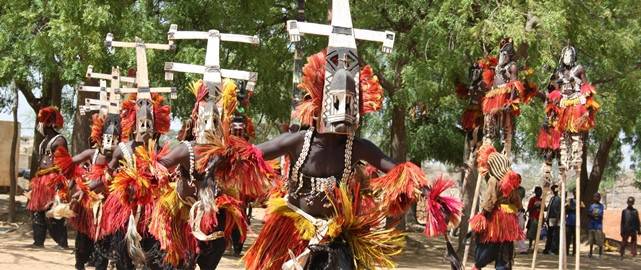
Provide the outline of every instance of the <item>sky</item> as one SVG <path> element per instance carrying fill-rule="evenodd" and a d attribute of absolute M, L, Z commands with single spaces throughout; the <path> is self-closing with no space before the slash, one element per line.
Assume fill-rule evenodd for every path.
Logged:
<path fill-rule="evenodd" d="M 30 137 L 33 136 L 33 126 L 34 120 L 36 116 L 35 112 L 30 107 L 22 93 L 19 93 L 18 112 L 18 120 L 21 124 L 21 136 L 26 136 Z M 0 113 L 0 120 L 5 121 L 13 121 L 13 116 L 11 111 L 4 113 Z"/>

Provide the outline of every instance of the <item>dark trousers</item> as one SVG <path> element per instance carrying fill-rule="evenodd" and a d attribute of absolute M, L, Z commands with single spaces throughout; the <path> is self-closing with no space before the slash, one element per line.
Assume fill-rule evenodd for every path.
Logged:
<path fill-rule="evenodd" d="M 548 229 L 548 233 L 545 246 L 544 253 L 552 252 L 553 253 L 557 254 L 559 253 L 560 231 L 560 226 L 549 226 Z"/>
<path fill-rule="evenodd" d="M 160 242 L 151 235 L 147 235 L 143 235 L 141 242 L 141 246 L 146 255 L 145 269 L 158 270 L 167 270 L 174 269 L 171 265 L 165 264 L 163 260 L 166 253 L 160 249 Z"/>
<path fill-rule="evenodd" d="M 216 269 L 224 253 L 226 246 L 226 242 L 225 238 L 219 238 L 214 240 L 205 242 L 201 241 L 198 242 L 199 247 L 200 251 L 197 256 L 196 261 L 201 270 L 211 270 Z M 218 224 L 216 230 L 217 231 L 224 231 L 225 227 L 225 211 L 221 210 L 217 215 Z"/>
<path fill-rule="evenodd" d="M 233 251 L 235 255 L 240 255 L 242 251 L 244 243 L 245 242 L 241 241 L 241 234 L 239 229 L 237 228 L 235 228 L 232 232 L 232 236 L 231 234 L 232 240 L 232 245 Z"/>
<path fill-rule="evenodd" d="M 109 260 L 108 261 L 109 256 L 109 252 L 111 252 L 111 237 L 106 237 L 102 239 L 95 242 L 94 247 L 95 269 L 98 270 L 106 270 L 108 266 Z"/>
<path fill-rule="evenodd" d="M 566 254 L 571 254 L 572 256 L 575 255 L 576 249 L 575 236 L 576 230 L 575 226 L 571 225 L 573 226 L 566 226 Z M 570 245 L 572 245 L 572 253 L 570 253 Z"/>
<path fill-rule="evenodd" d="M 625 252 L 625 248 L 629 245 L 631 245 L 630 250 L 631 248 L 632 256 L 636 256 L 637 252 L 637 234 L 635 233 L 625 233 L 622 235 L 622 239 L 620 251 L 621 256 L 624 256 Z"/>
<path fill-rule="evenodd" d="M 60 246 L 66 248 L 68 247 L 67 236 L 67 230 L 65 224 L 65 219 L 60 219 L 46 218 L 45 211 L 38 211 L 36 212 L 32 212 L 32 224 L 34 244 L 40 246 L 44 244 L 46 238 L 47 230 L 54 241 Z"/>
<path fill-rule="evenodd" d="M 85 266 L 94 250 L 94 246 L 93 242 L 88 235 L 79 232 L 76 234 L 74 251 L 75 253 L 75 269 L 85 269 L 84 265 Z"/>
<path fill-rule="evenodd" d="M 125 239 L 125 229 L 122 229 L 110 236 L 111 250 L 110 254 L 112 258 L 116 263 L 116 269 L 121 270 L 135 270 L 134 265 L 128 253 L 127 249 L 127 245 Z"/>
<path fill-rule="evenodd" d="M 493 261 L 495 262 L 495 269 L 500 270 L 511 270 L 513 263 L 513 258 L 514 246 L 513 242 L 489 243 L 482 243 L 477 241 L 475 256 L 475 268 L 480 269 L 488 265 Z"/>
<path fill-rule="evenodd" d="M 201 270 L 211 270 L 216 269 L 222 257 L 225 250 L 226 243 L 224 238 L 220 238 L 215 240 L 205 242 L 201 241 L 198 242 L 200 252 L 197 257 L 197 263 Z"/>

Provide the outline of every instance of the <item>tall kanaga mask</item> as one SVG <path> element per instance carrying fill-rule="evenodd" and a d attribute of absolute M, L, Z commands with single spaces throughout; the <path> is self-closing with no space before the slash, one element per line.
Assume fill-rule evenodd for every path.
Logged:
<path fill-rule="evenodd" d="M 97 147 L 102 154 L 106 155 L 110 155 L 117 144 L 119 143 L 121 135 L 121 126 L 120 115 L 111 113 L 107 114 L 108 115 L 94 114 L 93 117 L 92 131 L 90 137 L 95 147 Z"/>
<path fill-rule="evenodd" d="M 222 133 L 220 127 L 220 115 L 215 103 L 216 103 L 209 93 L 207 85 L 201 80 L 195 82 L 190 85 L 190 89 L 196 97 L 196 103 L 192 111 L 191 117 L 193 125 L 193 134 L 197 144 L 211 144 L 219 142 L 222 137 Z"/>
<path fill-rule="evenodd" d="M 139 142 L 143 142 L 147 139 L 152 138 L 159 134 L 164 134 L 169 131 L 170 123 L 170 107 L 164 104 L 164 97 L 157 93 L 151 93 L 150 98 L 137 98 L 137 95 L 131 95 L 122 103 L 121 120 L 122 129 L 121 136 L 121 141 L 128 141 L 131 135 L 135 135 L 135 140 Z"/>
<path fill-rule="evenodd" d="M 154 124 L 153 107 L 151 99 L 146 99 L 136 99 L 136 121 L 135 140 L 138 142 L 143 142 L 145 139 L 152 138 L 154 134 Z"/>
<path fill-rule="evenodd" d="M 382 107 L 383 97 L 383 90 L 369 65 L 357 71 L 355 77 L 350 70 L 343 68 L 338 68 L 329 81 L 324 78 L 328 75 L 326 64 L 326 59 L 330 59 L 323 50 L 307 58 L 307 63 L 303 69 L 303 78 L 298 87 L 306 91 L 304 99 L 296 108 L 294 115 L 305 125 L 310 126 L 315 124 L 320 132 L 331 133 L 349 134 L 355 132 L 357 127 L 360 116 L 370 112 L 378 111 Z M 351 68 L 357 68 L 357 64 Z"/>
<path fill-rule="evenodd" d="M 561 53 L 561 57 L 560 61 L 563 65 L 571 67 L 575 65 L 577 58 L 577 56 L 576 49 L 572 46 L 569 45 L 564 48 L 563 49 Z"/>
<path fill-rule="evenodd" d="M 318 132 L 325 133 L 354 134 L 358 127 L 360 115 L 358 110 L 359 98 L 359 86 L 354 82 L 358 81 L 360 70 L 355 48 L 338 47 L 338 48 L 330 46 L 326 55 L 325 74 L 325 83 L 320 118 L 318 122 Z"/>

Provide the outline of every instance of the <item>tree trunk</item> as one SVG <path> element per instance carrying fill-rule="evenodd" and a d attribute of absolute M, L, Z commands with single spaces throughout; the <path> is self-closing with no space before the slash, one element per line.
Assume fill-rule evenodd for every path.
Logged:
<path fill-rule="evenodd" d="M 602 179 L 603 174 L 607 165 L 609 157 L 610 149 L 616 139 L 616 135 L 611 135 L 604 140 L 600 142 L 593 164 L 593 166 L 591 171 L 587 182 L 582 182 L 581 185 L 582 194 L 581 195 L 581 201 L 586 207 L 591 204 L 593 195 L 598 191 L 600 183 Z"/>
<path fill-rule="evenodd" d="M 16 154 L 18 146 L 19 133 L 20 131 L 18 119 L 18 103 L 19 99 L 17 87 L 13 84 L 13 88 L 15 96 L 15 102 L 12 109 L 13 117 L 13 136 L 11 146 L 10 169 L 10 187 L 9 198 L 8 221 L 9 223 L 15 222 L 16 218 L 16 203 L 15 199 L 17 186 L 17 178 L 16 165 L 18 157 Z"/>
<path fill-rule="evenodd" d="M 71 153 L 76 154 L 91 147 L 91 143 L 89 139 L 91 131 L 91 117 L 92 113 L 88 112 L 84 115 L 81 115 L 77 109 L 74 114 L 73 123 L 74 123 L 73 127 L 71 143 Z M 85 98 L 87 98 L 90 94 L 84 91 L 77 91 L 76 108 L 77 108 L 84 103 Z"/>
<path fill-rule="evenodd" d="M 39 150 L 40 143 L 42 142 L 43 138 L 43 136 L 34 127 L 33 144 L 30 166 L 30 176 L 33 178 L 37 171 L 39 166 L 39 161 L 40 157 Z M 35 127 L 38 125 L 37 118 L 34 122 Z M 39 110 L 36 110 L 36 114 L 37 112 Z"/>
<path fill-rule="evenodd" d="M 468 222 L 470 218 L 469 213 L 471 213 L 471 208 L 477 181 L 478 173 L 476 166 L 476 162 L 475 161 L 468 176 L 468 178 L 464 187 L 462 187 L 464 190 L 464 195 L 462 199 L 463 203 L 463 214 L 461 217 L 460 225 L 458 229 L 459 233 L 458 242 L 457 253 L 462 257 L 465 247 L 464 241 L 468 230 Z M 473 250 L 474 246 L 474 241 L 471 241 L 472 246 L 469 250 Z"/>

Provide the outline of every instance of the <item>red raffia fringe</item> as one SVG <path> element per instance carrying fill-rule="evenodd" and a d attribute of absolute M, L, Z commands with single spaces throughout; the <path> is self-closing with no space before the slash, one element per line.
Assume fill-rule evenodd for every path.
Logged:
<path fill-rule="evenodd" d="M 487 174 L 487 173 L 489 169 L 489 165 L 488 163 L 490 155 L 497 152 L 495 148 L 492 145 L 484 144 L 479 148 L 477 156 L 477 167 L 480 173 L 483 175 Z"/>
<path fill-rule="evenodd" d="M 196 240 L 191 234 L 191 228 L 189 225 L 189 207 L 180 201 L 176 190 L 170 190 L 159 199 L 152 212 L 153 219 L 149 222 L 149 233 L 153 235 L 160 243 L 161 247 L 166 253 L 164 259 L 165 262 L 173 266 L 177 267 L 183 264 L 192 255 L 196 254 L 198 250 L 198 245 Z"/>
<path fill-rule="evenodd" d="M 74 164 L 72 157 L 68 151 L 65 147 L 58 147 L 54 153 L 54 159 L 53 161 L 54 165 L 58 167 L 63 175 L 68 179 L 72 179 L 81 178 L 87 171 L 79 164 Z"/>
<path fill-rule="evenodd" d="M 510 197 L 508 196 L 521 185 L 521 176 L 517 173 L 511 170 L 510 169 L 503 177 L 503 178 L 500 183 L 500 191 L 501 191 L 504 198 Z"/>
<path fill-rule="evenodd" d="M 359 90 L 361 98 L 360 99 L 361 102 L 360 107 L 360 114 L 364 115 L 371 112 L 376 112 L 382 108 L 383 98 L 383 89 L 380 84 L 378 78 L 374 73 L 371 66 L 367 65 L 362 68 L 359 76 L 360 86 Z"/>
<path fill-rule="evenodd" d="M 101 145 L 102 141 L 103 130 L 104 124 L 104 117 L 102 117 L 97 113 L 96 113 L 92 115 L 92 122 L 90 138 L 93 144 L 98 146 Z"/>
<path fill-rule="evenodd" d="M 397 165 L 390 171 L 386 175 L 376 178 L 370 180 L 370 186 L 374 191 L 383 192 L 383 205 L 387 207 L 389 212 L 393 216 L 398 216 L 402 214 L 417 200 L 420 193 L 420 189 L 428 185 L 429 181 L 421 168 L 410 162 L 406 162 Z"/>
<path fill-rule="evenodd" d="M 473 106 L 471 106 L 465 109 L 465 110 L 462 115 L 461 122 L 462 127 L 466 131 L 471 131 L 478 127 L 482 126 L 483 124 L 483 114 L 480 107 L 477 105 Z"/>
<path fill-rule="evenodd" d="M 245 268 L 249 270 L 280 270 L 283 263 L 290 259 L 289 250 L 295 254 L 299 254 L 304 250 L 307 245 L 308 241 L 302 240 L 296 227 L 293 219 L 276 213 L 267 216 L 264 226 L 253 245 L 247 251 L 243 259 L 245 262 Z"/>
<path fill-rule="evenodd" d="M 221 183 L 224 188 L 229 188 L 238 190 L 242 199 L 254 199 L 265 197 L 268 193 L 272 186 L 271 179 L 275 173 L 271 167 L 263 158 L 262 153 L 259 149 L 243 139 L 235 136 L 229 136 L 226 141 L 227 144 L 222 155 L 224 157 L 216 170 L 216 175 L 221 178 Z"/>
<path fill-rule="evenodd" d="M 486 93 L 485 97 L 482 103 L 483 114 L 494 114 L 506 108 L 510 108 L 513 115 L 517 116 L 520 112 L 519 105 L 521 102 L 521 98 L 525 100 L 526 96 L 526 92 L 523 83 L 517 80 L 509 82 L 502 86 L 497 88 L 494 88 Z"/>
<path fill-rule="evenodd" d="M 424 234 L 428 237 L 434 237 L 446 233 L 448 224 L 451 223 L 456 226 L 459 223 L 461 215 L 462 203 L 458 198 L 442 195 L 443 192 L 448 189 L 455 186 L 454 182 L 441 176 L 440 176 L 431 185 L 429 194 L 427 198 L 426 207 L 426 214 L 427 220 Z"/>
<path fill-rule="evenodd" d="M 558 150 L 560 147 L 561 136 L 561 132 L 555 128 L 548 128 L 542 127 L 537 138 L 537 148 L 544 150 Z"/>
<path fill-rule="evenodd" d="M 492 86 L 495 74 L 495 67 L 498 63 L 498 59 L 493 56 L 489 55 L 484 58 L 479 60 L 478 62 L 479 66 L 483 69 L 482 75 L 482 79 L 485 85 L 488 87 Z"/>
<path fill-rule="evenodd" d="M 122 196 L 121 191 L 116 191 L 109 194 L 103 206 L 103 211 L 102 218 L 100 224 L 100 234 L 98 239 L 101 239 L 116 232 L 117 230 L 125 229 L 128 222 L 129 217 L 131 213 L 131 209 L 129 206 L 122 204 L 119 198 Z"/>
<path fill-rule="evenodd" d="M 93 211 L 91 207 L 92 197 L 85 195 L 83 195 L 81 200 L 78 203 L 72 204 L 72 210 L 77 214 L 73 217 L 68 219 L 70 224 L 74 228 L 80 233 L 84 234 L 90 237 L 94 241 L 96 228 L 93 224 L 94 218 Z"/>
<path fill-rule="evenodd" d="M 27 204 L 27 209 L 31 211 L 43 211 L 47 210 L 47 206 L 54 200 L 56 193 L 55 188 L 51 185 L 49 183 L 54 181 L 54 178 L 64 178 L 63 176 L 57 173 L 53 172 L 48 174 L 43 175 L 32 178 L 30 182 L 31 194 L 30 198 Z"/>
<path fill-rule="evenodd" d="M 240 240 L 242 243 L 246 239 L 248 227 L 242 208 L 242 202 L 230 196 L 224 194 L 217 197 L 216 202 L 217 207 L 222 211 L 225 211 L 225 222 L 224 235 L 228 245 L 232 238 L 232 233 L 235 228 L 238 228 L 240 232 Z"/>
<path fill-rule="evenodd" d="M 516 213 L 509 213 L 499 208 L 494 210 L 489 220 L 488 220 L 483 213 L 478 214 L 471 219 L 470 224 L 473 231 L 479 234 L 481 242 L 485 243 L 492 242 L 510 242 L 524 239 L 524 234 L 519 225 Z"/>
<path fill-rule="evenodd" d="M 43 123 L 47 126 L 52 126 L 55 128 L 62 128 L 64 124 L 64 120 L 63 117 L 60 112 L 59 109 L 53 106 L 49 106 L 39 110 L 37 118 L 38 123 Z"/>

